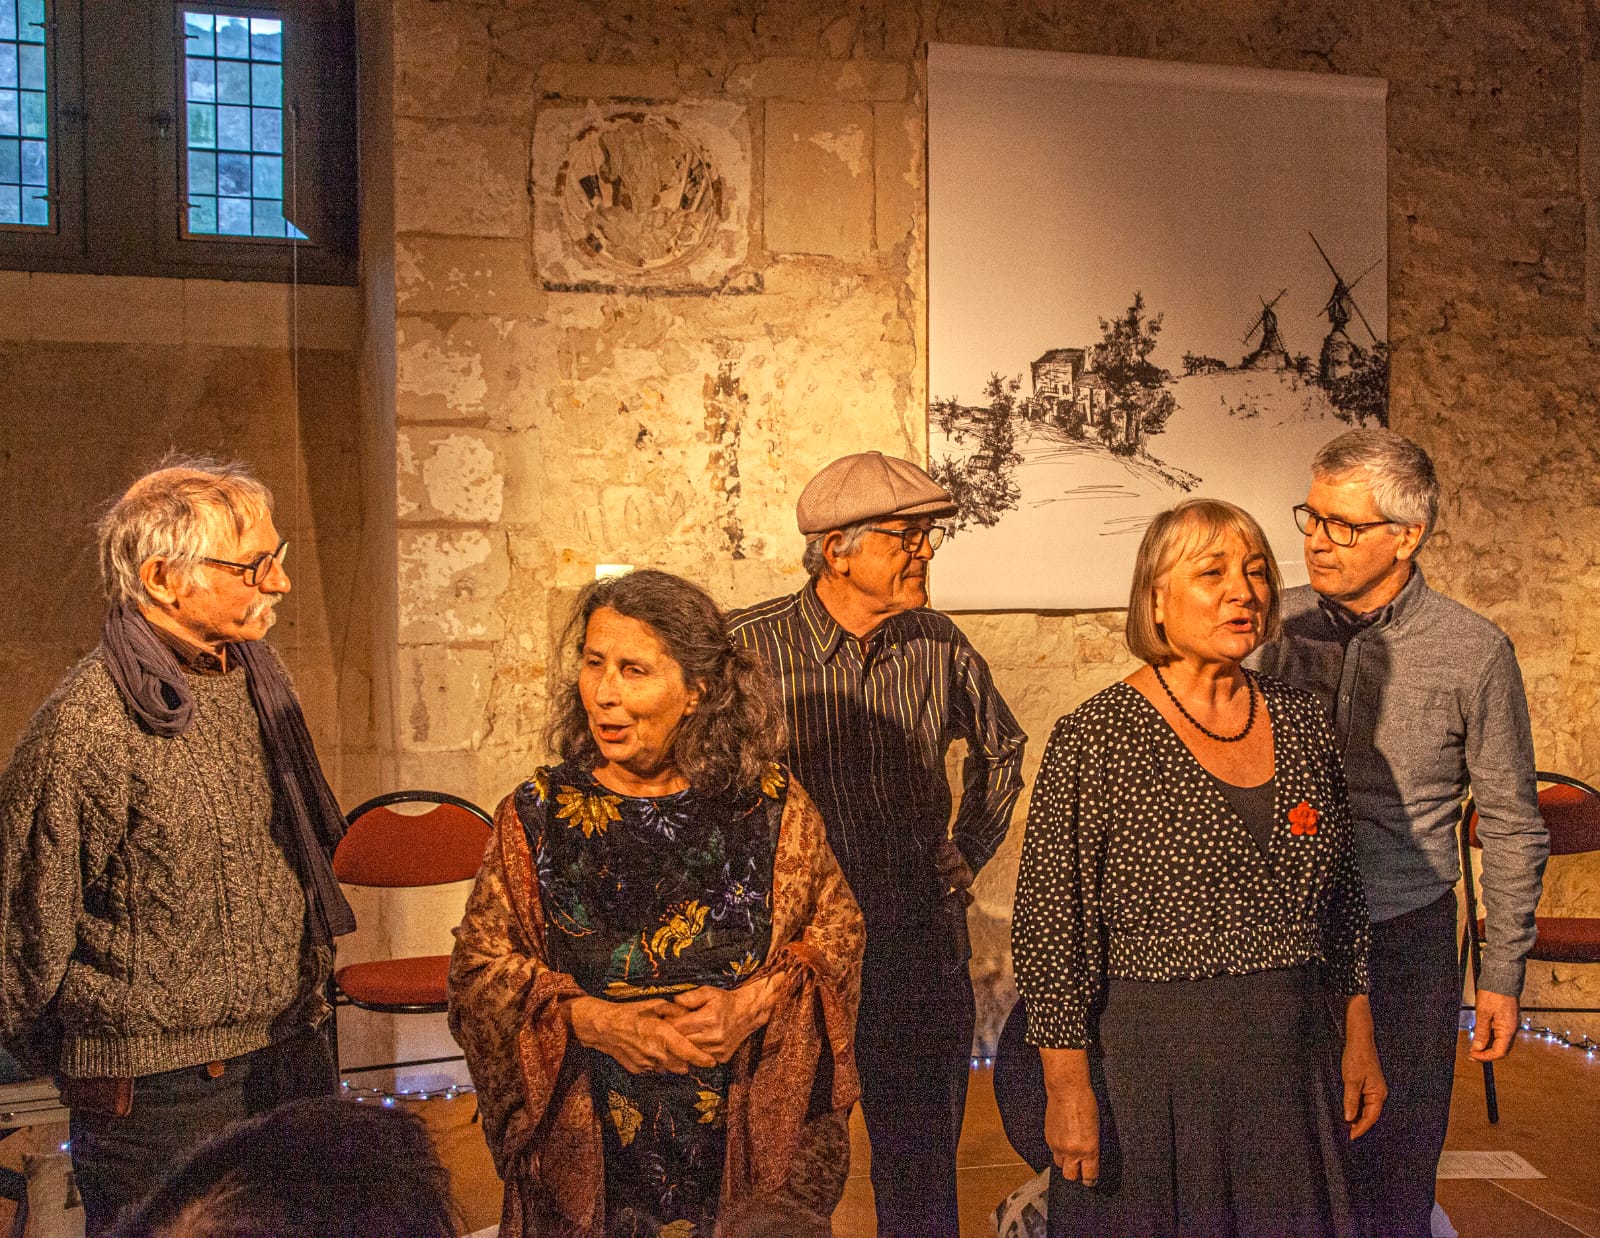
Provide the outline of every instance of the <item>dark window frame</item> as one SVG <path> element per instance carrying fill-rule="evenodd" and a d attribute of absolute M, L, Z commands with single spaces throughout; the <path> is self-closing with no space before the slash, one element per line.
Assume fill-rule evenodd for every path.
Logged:
<path fill-rule="evenodd" d="M 0 264 L 12 245 L 46 259 L 72 256 L 82 251 L 83 213 L 79 204 L 61 191 L 63 185 L 81 183 L 83 176 L 82 111 L 70 101 L 82 98 L 81 66 L 76 55 L 60 55 L 64 38 L 70 47 L 81 41 L 80 0 L 44 0 L 47 35 L 45 43 L 48 102 L 47 132 L 54 225 L 49 231 L 20 225 L 0 225 Z"/>
<path fill-rule="evenodd" d="M 356 183 L 354 38 L 352 0 L 261 0 L 257 3 L 183 3 L 179 0 L 46 0 L 54 37 L 47 45 L 50 69 L 50 133 L 57 227 L 51 231 L 0 227 L 0 269 L 71 273 L 342 284 L 356 283 Z M 186 162 L 182 145 L 183 59 L 178 27 L 184 8 L 279 17 L 285 21 L 284 106 L 295 115 L 297 158 L 285 150 L 285 209 L 291 209 L 291 185 L 297 186 L 300 210 L 295 222 L 312 240 L 184 236 L 180 211 Z"/>

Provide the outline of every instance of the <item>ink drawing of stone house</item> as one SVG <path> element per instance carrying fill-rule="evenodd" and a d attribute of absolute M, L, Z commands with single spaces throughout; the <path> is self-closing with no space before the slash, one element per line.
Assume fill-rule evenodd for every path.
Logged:
<path fill-rule="evenodd" d="M 1075 437 L 1088 437 L 1091 430 L 1103 431 L 1109 426 L 1110 416 L 1108 392 L 1102 378 L 1093 372 L 1093 351 L 1085 348 L 1057 348 L 1048 351 L 1031 363 L 1032 393 L 1027 407 L 1030 419 L 1057 424 Z"/>

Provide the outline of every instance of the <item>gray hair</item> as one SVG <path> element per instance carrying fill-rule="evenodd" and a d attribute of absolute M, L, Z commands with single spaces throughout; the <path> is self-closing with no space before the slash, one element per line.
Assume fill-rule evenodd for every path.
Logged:
<path fill-rule="evenodd" d="M 253 523 L 271 514 L 273 503 L 271 493 L 243 464 L 200 457 L 169 456 L 158 469 L 136 480 L 99 521 L 97 528 L 101 576 L 108 604 L 153 605 L 140 577 L 140 567 L 152 557 L 164 557 L 177 580 L 189 580 L 215 544 L 218 533 L 229 525 L 238 537 Z"/>
<path fill-rule="evenodd" d="M 865 533 L 883 516 L 869 519 L 824 532 L 808 538 L 802 560 L 802 565 L 814 581 L 832 574 L 824 550 L 824 543 L 831 532 L 838 532 L 842 539 L 835 552 L 841 557 L 849 557 L 858 552 Z"/>
<path fill-rule="evenodd" d="M 1419 549 L 1431 534 L 1438 515 L 1440 488 L 1431 459 L 1419 445 L 1387 428 L 1353 429 L 1328 442 L 1319 450 L 1311 465 L 1314 478 L 1334 481 L 1354 472 L 1364 474 L 1381 517 L 1395 524 L 1423 526 Z"/>

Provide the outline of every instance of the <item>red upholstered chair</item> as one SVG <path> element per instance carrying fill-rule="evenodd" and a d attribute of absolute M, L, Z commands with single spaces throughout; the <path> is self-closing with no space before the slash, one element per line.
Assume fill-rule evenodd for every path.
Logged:
<path fill-rule="evenodd" d="M 1540 810 L 1550 835 L 1550 855 L 1554 857 L 1600 851 L 1600 791 L 1579 780 L 1561 774 L 1538 772 Z M 1537 939 L 1528 957 L 1532 960 L 1555 963 L 1600 964 L 1600 917 L 1542 916 L 1536 916 Z M 1481 963 L 1484 922 L 1480 917 L 1470 858 L 1470 848 L 1482 847 L 1477 834 L 1478 814 L 1470 796 L 1463 809 L 1460 845 L 1465 884 L 1466 916 L 1461 955 L 1463 975 L 1470 964 L 1475 988 Z M 1492 1063 L 1483 1063 L 1489 1122 L 1498 1122 L 1498 1107 Z M 1552 1013 L 1595 1013 L 1598 1007 L 1523 1006 L 1525 1012 Z"/>
<path fill-rule="evenodd" d="M 332 857 L 334 872 L 341 882 L 359 887 L 416 888 L 464 881 L 476 876 L 491 833 L 491 817 L 476 805 L 450 794 L 425 791 L 402 791 L 371 798 L 347 814 L 347 831 Z M 432 1014 L 446 1011 L 448 955 L 380 959 L 336 968 L 330 983 L 330 1002 L 388 1014 Z M 344 1068 L 344 1073 L 447 1061 L 452 1057 Z M 433 805 L 422 812 L 397 812 L 396 806 Z"/>

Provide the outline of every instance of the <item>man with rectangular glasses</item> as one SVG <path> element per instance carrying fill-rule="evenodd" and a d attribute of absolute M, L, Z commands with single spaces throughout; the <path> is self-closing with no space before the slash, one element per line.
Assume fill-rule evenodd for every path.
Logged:
<path fill-rule="evenodd" d="M 1455 939 L 1459 811 L 1469 788 L 1479 811 L 1487 933 L 1470 1053 L 1473 1060 L 1494 1061 L 1508 1052 L 1518 1026 L 1520 996 L 1549 841 L 1537 806 L 1530 721 L 1520 671 L 1510 640 L 1492 622 L 1427 587 L 1416 559 L 1438 516 L 1439 487 L 1431 461 L 1417 445 L 1388 430 L 1366 429 L 1344 433 L 1318 451 L 1307 501 L 1294 509 L 1311 583 L 1284 593 L 1282 638 L 1255 655 L 1259 668 L 1318 695 L 1332 715 L 1346 770 L 1358 856 L 1373 926 L 1370 993 L 1380 1060 L 1390 1091 L 1383 1117 L 1352 1146 L 1355 1198 L 1367 1234 L 1425 1238 L 1430 1234 L 1436 1171 L 1448 1120 L 1461 994 Z"/>
<path fill-rule="evenodd" d="M 282 664 L 262 641 L 290 584 L 267 489 L 240 466 L 184 459 L 137 480 L 110 509 L 98 528 L 108 606 L 100 645 L 79 662 L 34 717 L 0 779 L 0 1044 L 33 1071 L 54 1076 L 71 1113 L 71 1156 L 91 1238 L 101 1233 L 184 1153 L 236 1120 L 298 1097 L 335 1092 L 338 1076 L 324 1034 L 332 938 L 355 927 L 329 863 L 344 826 Z"/>
<path fill-rule="evenodd" d="M 958 1231 L 955 1154 L 964 1107 L 975 1018 L 966 929 L 967 888 L 1004 838 L 1020 788 L 1024 735 L 994 685 L 984 660 L 950 618 L 928 608 L 927 569 L 947 531 L 932 521 L 957 511 L 950 494 L 910 461 L 870 451 L 833 461 L 806 484 L 796 508 L 810 583 L 797 594 L 774 599 L 731 616 L 732 637 L 761 653 L 782 684 L 789 730 L 789 765 L 824 817 L 829 840 L 866 919 L 867 938 L 856 1046 L 881 1238 L 954 1238 Z M 961 803 L 952 827 L 945 754 L 957 738 L 966 742 Z"/>

